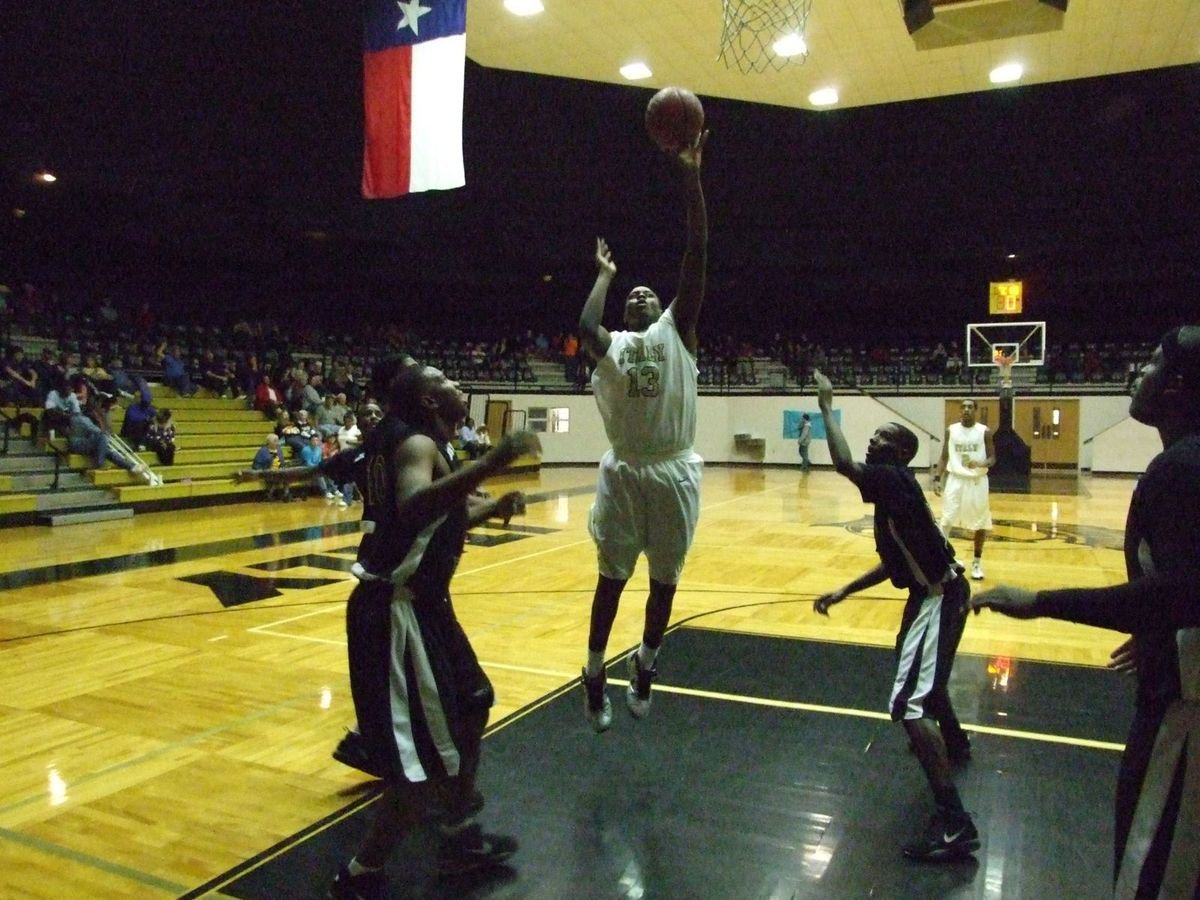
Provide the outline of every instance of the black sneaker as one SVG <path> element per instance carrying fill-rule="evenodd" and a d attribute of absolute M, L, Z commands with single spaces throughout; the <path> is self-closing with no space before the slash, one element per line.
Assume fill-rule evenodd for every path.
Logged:
<path fill-rule="evenodd" d="M 606 692 L 606 672 L 602 669 L 595 677 L 588 677 L 587 672 L 584 668 L 581 674 L 581 682 L 585 691 L 585 716 L 595 732 L 599 733 L 605 731 L 611 726 L 612 718 L 612 707 Z"/>
<path fill-rule="evenodd" d="M 645 670 L 641 668 L 637 649 L 627 657 L 627 667 L 628 684 L 626 695 L 627 706 L 631 714 L 638 719 L 645 718 L 649 713 L 651 702 L 651 683 L 657 676 L 657 670 L 655 666 Z"/>
<path fill-rule="evenodd" d="M 967 813 L 954 814 L 939 810 L 931 818 L 923 834 L 918 840 L 902 847 L 903 856 L 913 860 L 935 862 L 963 859 L 980 848 L 979 834 Z"/>
<path fill-rule="evenodd" d="M 481 869 L 500 865 L 509 859 L 518 849 L 518 842 L 512 837 L 484 833 L 478 824 L 472 824 L 452 836 L 443 838 L 438 850 L 438 874 L 442 876 L 460 875 Z"/>
<path fill-rule="evenodd" d="M 347 866 L 342 866 L 328 890 L 326 895 L 329 900 L 386 900 L 389 894 L 383 870 L 351 876 Z"/>
<path fill-rule="evenodd" d="M 332 757 L 337 761 L 347 766 L 358 770 L 377 778 L 383 778 L 386 774 L 383 767 L 376 763 L 371 757 L 365 740 L 360 732 L 356 730 L 349 730 L 340 741 L 332 753 Z"/>

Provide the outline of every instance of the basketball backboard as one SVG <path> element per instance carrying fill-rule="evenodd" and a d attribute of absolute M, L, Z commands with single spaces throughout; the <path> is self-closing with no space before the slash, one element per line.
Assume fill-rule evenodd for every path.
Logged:
<path fill-rule="evenodd" d="M 1044 322 L 989 322 L 985 323 L 971 323 L 966 326 L 966 366 L 971 367 L 992 367 L 996 365 L 996 351 L 1003 351 L 1004 355 L 1013 359 L 1012 366 L 1039 366 L 1045 363 L 1046 345 L 1046 327 Z"/>

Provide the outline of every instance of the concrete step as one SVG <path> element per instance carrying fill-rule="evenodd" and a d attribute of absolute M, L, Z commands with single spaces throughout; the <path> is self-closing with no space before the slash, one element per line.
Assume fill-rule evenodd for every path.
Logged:
<path fill-rule="evenodd" d="M 111 492 L 98 489 L 80 489 L 43 493 L 37 495 L 38 501 L 38 510 L 43 512 L 56 511 L 69 511 L 116 505 L 116 500 Z"/>
<path fill-rule="evenodd" d="M 54 526 L 84 524 L 94 522 L 131 518 L 134 514 L 134 509 L 127 507 L 114 507 L 74 512 L 55 513 L 39 517 L 43 524 Z"/>
<path fill-rule="evenodd" d="M 0 473 L 12 475 L 46 472 L 53 472 L 55 467 L 53 454 L 42 452 L 14 454 L 10 452 L 6 455 L 0 456 Z"/>

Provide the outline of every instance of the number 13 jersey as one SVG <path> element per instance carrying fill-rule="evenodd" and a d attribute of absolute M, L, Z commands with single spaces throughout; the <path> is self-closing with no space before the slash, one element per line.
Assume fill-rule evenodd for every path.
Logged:
<path fill-rule="evenodd" d="M 672 311 L 668 309 L 643 332 L 620 331 L 610 332 L 611 343 L 604 358 L 599 360 L 592 376 L 592 385 L 608 438 L 617 458 L 632 462 L 669 458 L 691 451 L 695 436 L 698 370 L 695 358 L 688 350 L 678 332 Z"/>

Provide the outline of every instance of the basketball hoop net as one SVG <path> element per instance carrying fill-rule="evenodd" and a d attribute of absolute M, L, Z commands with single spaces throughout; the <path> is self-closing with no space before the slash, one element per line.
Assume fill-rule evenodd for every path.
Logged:
<path fill-rule="evenodd" d="M 805 40 L 805 29 L 813 0 L 723 0 L 723 24 L 719 58 L 729 67 L 736 66 L 742 73 L 763 72 L 770 68 L 780 71 L 788 62 L 798 59 L 801 64 L 807 59 L 808 49 Z"/>

